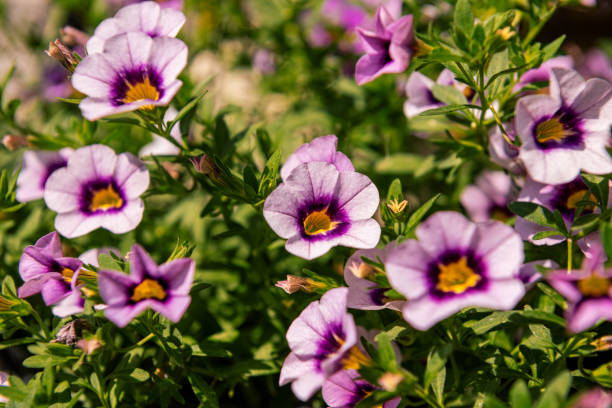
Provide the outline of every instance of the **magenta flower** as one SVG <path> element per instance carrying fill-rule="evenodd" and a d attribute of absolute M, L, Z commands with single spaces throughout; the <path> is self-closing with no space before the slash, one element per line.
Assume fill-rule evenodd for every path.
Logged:
<path fill-rule="evenodd" d="M 523 244 L 517 233 L 510 227 L 498 221 L 474 224 L 458 213 L 442 211 L 431 216 L 416 229 L 417 240 L 408 240 L 391 249 L 385 263 L 386 271 L 392 287 L 408 299 L 403 308 L 403 318 L 418 330 L 427 330 L 438 322 L 469 306 L 476 306 L 507 310 L 512 309 L 525 293 L 524 285 L 517 277 L 523 258 Z"/>
<path fill-rule="evenodd" d="M 55 220 L 57 232 L 69 238 L 80 236 L 100 227 L 107 229 L 116 234 L 124 233 L 133 229 L 140 223 L 145 206 L 139 196 L 147 189 L 149 182 L 149 174 L 145 164 L 130 153 L 115 154 L 112 149 L 104 145 L 92 145 L 78 149 L 70 156 L 67 166 L 55 171 L 48 180 L 45 188 L 44 197 L 47 206 L 58 213 Z"/>
<path fill-rule="evenodd" d="M 595 388 L 581 393 L 579 397 L 570 405 L 570 408 L 610 408 L 612 405 L 612 393 L 601 388 Z"/>
<path fill-rule="evenodd" d="M 68 158 L 74 150 L 69 148 L 65 148 L 58 151 L 51 151 L 29 150 L 25 151 L 23 155 L 23 166 L 17 179 L 16 198 L 19 202 L 26 202 L 43 198 L 45 185 L 50 175 L 56 170 L 66 166 Z"/>
<path fill-rule="evenodd" d="M 366 51 L 366 55 L 362 56 L 357 62 L 355 76 L 358 84 L 362 85 L 373 80 L 382 74 L 391 73 L 400 73 L 405 71 L 413 57 L 416 44 L 413 31 L 413 15 L 403 16 L 397 19 L 392 16 L 385 6 L 380 6 L 376 13 L 375 31 L 370 31 L 360 28 L 356 28 L 361 42 Z"/>
<path fill-rule="evenodd" d="M 183 83 L 176 78 L 186 65 L 187 57 L 187 47 L 183 42 L 175 38 L 163 37 L 152 38 L 142 32 L 130 32 L 117 35 L 106 41 L 103 52 L 87 56 L 78 64 L 72 77 L 72 86 L 87 96 L 79 105 L 83 115 L 89 120 L 94 120 L 111 115 L 140 109 L 149 110 L 155 107 L 168 105 Z"/>
<path fill-rule="evenodd" d="M 96 29 L 93 35 L 89 40 L 86 47 L 88 54 L 91 54 L 103 52 L 105 42 L 112 37 L 122 33 L 133 32 L 141 32 L 153 37 L 175 37 L 185 22 L 185 16 L 181 11 L 171 8 L 163 8 L 155 2 L 151 1 L 147 1 L 141 3 L 131 4 L 120 9 L 113 18 L 109 18 L 101 22 Z"/>
<path fill-rule="evenodd" d="M 373 248 L 379 242 L 381 227 L 372 217 L 378 207 L 379 197 L 377 188 L 366 175 L 350 171 L 339 171 L 334 165 L 323 162 L 310 162 L 301 164 L 292 171 L 289 177 L 274 190 L 265 201 L 263 213 L 266 220 L 275 233 L 287 240 L 286 247 L 288 252 L 306 259 L 313 259 L 326 253 L 333 247 L 339 245 L 357 248 Z"/>
<path fill-rule="evenodd" d="M 472 220 L 476 222 L 483 222 L 493 219 L 504 221 L 512 217 L 512 213 L 508 210 L 508 205 L 513 199 L 514 193 L 511 178 L 505 173 L 501 171 L 485 171 L 478 176 L 476 180 L 476 185 L 469 185 L 463 191 L 460 198 L 461 203 L 464 207 Z"/>
<path fill-rule="evenodd" d="M 439 75 L 435 83 L 429 78 L 418 72 L 413 72 L 408 79 L 405 86 L 405 92 L 408 98 L 404 105 L 404 112 L 406 117 L 410 118 L 419 114 L 427 110 L 443 106 L 446 104 L 435 98 L 432 92 L 432 88 L 434 84 L 450 86 L 455 85 L 454 75 L 449 69 L 444 69 Z M 467 86 L 463 89 L 470 89 Z"/>
<path fill-rule="evenodd" d="M 195 265 L 193 260 L 188 258 L 177 259 L 158 266 L 142 247 L 136 244 L 131 247 L 129 262 L 130 268 L 130 276 L 117 271 L 105 270 L 98 270 L 98 284 L 101 297 L 108 306 L 105 310 L 105 317 L 120 327 L 124 327 L 133 319 L 149 307 L 174 322 L 178 322 L 190 304 L 191 299 L 189 295 L 195 272 Z"/>
<path fill-rule="evenodd" d="M 538 82 L 547 82 L 550 80 L 552 68 L 558 68 L 573 69 L 574 65 L 570 56 L 560 56 L 558 57 L 552 58 L 542 63 L 540 67 L 531 69 L 525 72 L 520 78 L 519 82 L 513 87 L 513 92 L 517 92 L 527 85 Z"/>
<path fill-rule="evenodd" d="M 81 289 L 85 286 L 78 278 L 82 269 L 79 269 L 72 277 L 70 283 L 70 289 L 66 296 L 54 305 L 52 312 L 54 315 L 62 318 L 65 317 L 83 312 L 85 301 L 81 293 Z"/>
<path fill-rule="evenodd" d="M 568 300 L 569 307 L 566 313 L 566 319 L 568 323 L 568 329 L 572 332 L 580 332 L 588 329 L 602 319 L 612 321 L 612 269 L 604 268 L 605 254 L 603 248 L 600 244 L 593 247 L 589 256 L 585 256 L 580 270 L 573 270 L 570 274 L 565 270 L 559 270 L 549 273 L 546 278 L 552 286 Z"/>
<path fill-rule="evenodd" d="M 395 242 L 393 241 L 383 249 L 362 249 L 355 252 L 347 261 L 344 270 L 344 278 L 349 287 L 349 294 L 347 302 L 347 307 L 364 310 L 377 310 L 385 308 L 400 310 L 404 302 L 391 300 L 384 296 L 385 292 L 391 289 L 390 287 L 382 287 L 373 280 L 374 276 L 379 273 L 384 273 L 384 271 L 376 269 L 362 260 L 362 256 L 376 262 L 385 262 L 388 253 L 391 248 L 395 246 Z"/>
<path fill-rule="evenodd" d="M 518 201 L 531 202 L 541 205 L 552 211 L 556 209 L 560 212 L 568 228 L 571 228 L 572 222 L 576 212 L 578 202 L 583 200 L 588 192 L 588 188 L 581 178 L 579 177 L 566 184 L 554 185 L 541 184 L 527 177 L 523 187 L 518 197 Z M 535 224 L 528 221 L 521 217 L 516 217 L 515 228 L 523 240 L 528 240 L 534 244 L 539 245 L 553 245 L 564 241 L 565 237 L 558 235 L 548 237 L 538 240 L 533 240 L 533 236 L 538 232 L 550 230 L 550 228 Z M 586 201 L 594 201 L 593 206 L 585 206 L 581 214 L 583 215 L 591 213 L 597 210 L 595 203 L 597 202 L 596 197 L 590 194 L 586 197 Z"/>
<path fill-rule="evenodd" d="M 351 368 L 356 369 L 368 359 L 357 346 L 358 339 L 356 327 L 352 315 L 347 313 L 346 307 L 348 288 L 334 288 L 325 293 L 320 300 L 310 303 L 294 321 L 288 329 L 286 337 L 291 351 L 282 366 L 279 382 L 281 386 L 292 381 L 292 391 L 301 401 L 306 401 L 322 386 L 326 379 L 343 368 Z"/>
<path fill-rule="evenodd" d="M 362 379 L 359 379 L 360 376 L 357 370 L 341 370 L 326 380 L 322 387 L 322 394 L 324 401 L 328 404 L 329 408 L 352 408 L 374 391 L 377 387 Z M 402 399 L 398 397 L 386 402 L 379 407 L 383 408 L 396 408 Z"/>
<path fill-rule="evenodd" d="M 575 71 L 558 68 L 552 68 L 550 87 L 550 95 L 530 95 L 518 100 L 516 110 L 516 129 L 522 143 L 519 155 L 530 177 L 539 182 L 549 184 L 557 184 L 568 183 L 577 177 L 581 169 L 594 174 L 606 174 L 612 172 L 612 160 L 606 149 L 610 132 L 612 101 L 612 88 L 608 82 L 597 78 L 586 81 Z"/>
<path fill-rule="evenodd" d="M 337 137 L 334 135 L 328 135 L 313 139 L 310 143 L 303 144 L 292 154 L 288 157 L 281 169 L 281 177 L 285 182 L 293 170 L 301 164 L 315 161 L 326 162 L 334 165 L 338 171 L 354 171 L 354 168 L 349 158 L 341 152 L 337 152 Z"/>
<path fill-rule="evenodd" d="M 79 259 L 64 257 L 59 236 L 55 231 L 42 237 L 33 245 L 25 248 L 19 262 L 19 273 L 25 283 L 17 290 L 20 298 L 28 297 L 40 292 L 46 305 L 56 304 L 68 296 L 72 291 L 72 284 L 77 278 L 76 274 L 83 264 Z"/>

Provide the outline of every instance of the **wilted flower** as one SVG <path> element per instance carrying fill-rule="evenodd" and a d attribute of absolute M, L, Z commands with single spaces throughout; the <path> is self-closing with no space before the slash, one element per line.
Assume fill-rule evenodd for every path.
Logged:
<path fill-rule="evenodd" d="M 550 95 L 529 95 L 518 100 L 516 110 L 516 131 L 522 142 L 519 155 L 530 177 L 539 182 L 549 184 L 560 184 L 569 182 L 577 177 L 581 169 L 594 174 L 606 174 L 612 172 L 612 160 L 606 149 L 610 132 L 612 101 L 612 88 L 607 81 L 596 78 L 586 81 L 575 71 L 558 68 L 552 68 L 550 87 Z"/>
<path fill-rule="evenodd" d="M 334 165 L 323 162 L 311 162 L 301 164 L 292 171 L 289 177 L 274 190 L 265 201 L 263 213 L 266 220 L 275 233 L 287 240 L 286 249 L 291 253 L 306 259 L 312 259 L 322 255 L 335 246 L 339 245 L 357 248 L 373 248 L 378 242 L 381 230 L 380 226 L 372 217 L 378 207 L 379 197 L 377 188 L 367 176 L 351 171 L 339 171 Z"/>
<path fill-rule="evenodd" d="M 124 233 L 133 229 L 140 223 L 145 206 L 139 196 L 147 189 L 149 182 L 149 174 L 145 165 L 137 158 L 129 153 L 116 154 L 112 149 L 104 145 L 91 145 L 76 150 L 69 158 L 67 166 L 55 171 L 49 178 L 45 187 L 44 198 L 48 207 L 58 213 L 55 220 L 55 225 L 58 232 L 67 237 L 71 238 L 83 235 L 100 227 L 107 229 L 116 234 Z"/>
<path fill-rule="evenodd" d="M 45 51 L 46 54 L 51 57 L 60 62 L 68 71 L 73 72 L 76 66 L 79 62 L 75 57 L 70 49 L 57 38 L 54 42 L 50 42 L 48 50 Z"/>
<path fill-rule="evenodd" d="M 302 401 L 309 399 L 323 384 L 326 379 L 343 368 L 357 369 L 364 364 L 368 364 L 369 360 L 357 346 L 357 330 L 352 316 L 346 312 L 346 305 L 348 292 L 348 288 L 334 288 L 325 293 L 320 300 L 310 303 L 294 321 L 289 328 L 286 335 L 291 352 L 284 362 L 281 370 L 279 382 L 281 386 L 291 382 L 293 393 Z"/>
<path fill-rule="evenodd" d="M 106 41 L 116 35 L 131 32 L 140 32 L 146 34 L 151 37 L 175 37 L 185 22 L 185 16 L 181 11 L 170 8 L 161 8 L 160 5 L 152 1 L 145 2 L 129 5 L 119 10 L 113 18 L 109 18 L 101 22 L 96 29 L 93 36 L 89 40 L 86 47 L 89 55 L 91 54 L 103 52 Z"/>
<path fill-rule="evenodd" d="M 178 322 L 190 304 L 191 299 L 189 295 L 195 272 L 195 265 L 193 260 L 188 258 L 177 259 L 158 266 L 142 247 L 136 244 L 130 249 L 130 276 L 120 272 L 102 269 L 98 271 L 98 284 L 101 297 L 108 306 L 105 310 L 105 317 L 120 327 L 124 327 L 133 319 L 149 307 L 174 322 Z"/>
<path fill-rule="evenodd" d="M 76 274 L 82 265 L 80 260 L 68 257 L 64 257 L 59 236 L 55 231 L 40 238 L 34 245 L 25 248 L 19 262 L 19 273 L 25 283 L 18 290 L 19 298 L 28 297 L 40 292 L 46 305 L 53 305 L 66 298 L 72 291 L 72 282 L 77 279 Z"/>
<path fill-rule="evenodd" d="M 114 36 L 105 42 L 103 52 L 87 56 L 78 65 L 72 77 L 72 84 L 74 88 L 88 96 L 79 103 L 83 116 L 90 120 L 94 120 L 111 115 L 140 109 L 149 110 L 156 106 L 168 105 L 183 83 L 176 78 L 186 65 L 187 57 L 187 47 L 183 42 L 175 38 L 163 37 L 152 38 L 142 32 L 131 32 Z"/>
<path fill-rule="evenodd" d="M 356 407 L 357 403 L 369 396 L 377 387 L 360 378 L 358 371 L 354 370 L 341 370 L 326 380 L 322 388 L 322 394 L 324 401 L 328 404 L 329 408 L 351 408 Z M 396 408 L 399 404 L 402 398 L 395 398 L 378 406 L 381 408 Z"/>
<path fill-rule="evenodd" d="M 318 288 L 325 288 L 327 285 L 321 282 L 317 282 L 310 278 L 301 277 L 293 275 L 287 275 L 287 279 L 283 281 L 279 281 L 274 285 L 284 290 L 288 294 L 292 294 L 296 292 L 301 290 L 305 292 L 312 292 Z"/>
<path fill-rule="evenodd" d="M 379 6 L 376 16 L 375 31 L 370 31 L 360 28 L 356 29 L 366 53 L 357 61 L 355 75 L 358 84 L 362 85 L 373 80 L 384 73 L 404 73 L 415 53 L 416 41 L 413 31 L 413 15 L 401 16 L 393 16 L 385 6 Z"/>
<path fill-rule="evenodd" d="M 20 202 L 26 202 L 43 198 L 45 186 L 51 174 L 57 170 L 66 166 L 68 159 L 73 152 L 72 148 L 64 148 L 58 151 L 26 150 L 23 155 L 23 165 L 17 180 L 16 199 Z"/>
<path fill-rule="evenodd" d="M 523 244 L 517 233 L 509 226 L 497 221 L 474 224 L 457 212 L 437 212 L 420 225 L 416 231 L 417 241 L 412 239 L 403 242 L 398 246 L 390 249 L 385 264 L 387 275 L 392 287 L 408 299 L 403 308 L 403 318 L 418 330 L 427 330 L 438 322 L 469 306 L 477 306 L 505 310 L 512 309 L 525 293 L 524 285 L 517 277 L 523 258 Z"/>
<path fill-rule="evenodd" d="M 476 222 L 483 222 L 492 219 L 504 221 L 512 217 L 512 213 L 508 210 L 508 205 L 513 198 L 512 180 L 507 174 L 501 171 L 485 171 L 476 178 L 476 185 L 469 185 L 463 191 L 460 199 L 461 203 L 467 211 L 471 219 Z"/>
<path fill-rule="evenodd" d="M 337 138 L 334 134 L 315 138 L 310 142 L 302 145 L 292 154 L 288 157 L 280 172 L 283 182 L 287 180 L 293 170 L 301 164 L 311 162 L 326 162 L 334 165 L 338 171 L 354 171 L 354 168 L 349 158 L 344 153 L 337 151 Z"/>
<path fill-rule="evenodd" d="M 102 344 L 99 339 L 95 337 L 90 337 L 92 338 L 86 339 L 84 338 L 79 340 L 76 344 L 82 351 L 85 354 L 91 354 L 102 346 Z"/>
<path fill-rule="evenodd" d="M 79 335 L 80 334 L 76 331 L 91 327 L 86 319 L 76 319 L 71 321 L 66 324 L 57 332 L 56 337 L 52 342 L 62 343 L 69 345 L 76 345 Z"/>

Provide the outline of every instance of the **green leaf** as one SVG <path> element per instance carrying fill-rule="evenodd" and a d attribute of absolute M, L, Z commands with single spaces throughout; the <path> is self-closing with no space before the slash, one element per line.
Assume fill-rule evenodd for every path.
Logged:
<path fill-rule="evenodd" d="M 509 317 L 515 312 L 511 311 L 498 311 L 492 313 L 486 317 L 478 321 L 468 321 L 463 324 L 463 326 L 472 329 L 474 333 L 480 335 L 485 333 L 498 326 L 509 322 Z"/>
<path fill-rule="evenodd" d="M 612 218 L 608 223 L 602 224 L 601 223 L 600 230 L 603 245 L 608 258 L 608 259 L 612 259 Z"/>
<path fill-rule="evenodd" d="M 469 0 L 458 0 L 455 6 L 454 18 L 454 22 L 455 26 L 469 37 L 471 37 L 475 25 L 475 21 L 472 12 Z"/>
<path fill-rule="evenodd" d="M 166 124 L 168 129 L 172 129 L 176 123 L 177 123 L 198 105 L 199 101 L 205 96 L 208 91 L 209 90 L 205 89 L 200 92 L 193 98 L 180 110 L 175 118 L 171 121 Z"/>
<path fill-rule="evenodd" d="M 98 257 L 99 267 L 99 269 L 107 269 L 119 271 L 123 271 L 121 265 L 117 262 L 110 256 L 104 253 L 100 253 Z"/>
<path fill-rule="evenodd" d="M 392 345 L 388 332 L 380 332 L 375 338 L 378 345 L 378 350 L 379 364 L 386 370 L 392 371 L 396 370 L 397 366 L 397 362 L 395 352 Z"/>
<path fill-rule="evenodd" d="M 510 404 L 512 408 L 522 408 L 531 407 L 531 397 L 527 386 L 523 379 L 518 379 L 513 385 L 509 392 Z"/>
<path fill-rule="evenodd" d="M 536 405 L 535 408 L 556 408 L 564 405 L 568 393 L 572 382 L 572 375 L 567 371 L 565 371 L 560 374 L 547 385 L 544 392 L 541 396 Z"/>
<path fill-rule="evenodd" d="M 189 381 L 196 396 L 200 402 L 200 407 L 205 408 L 219 408 L 219 405 L 216 394 L 212 388 L 197 374 L 193 372 L 189 372 L 187 376 Z"/>
<path fill-rule="evenodd" d="M 452 86 L 448 86 L 444 85 L 434 84 L 431 90 L 433 94 L 436 99 L 449 105 L 464 105 L 469 104 L 464 94 L 456 88 Z"/>
<path fill-rule="evenodd" d="M 266 195 L 275 188 L 279 170 L 281 157 L 281 151 L 277 149 L 270 157 L 266 163 L 266 164 L 259 183 L 258 194 L 262 197 L 268 196 Z"/>
<path fill-rule="evenodd" d="M 416 227 L 435 203 L 441 195 L 441 193 L 438 193 L 422 205 L 415 211 L 411 215 L 407 222 L 407 230 L 411 231 L 416 228 Z"/>
<path fill-rule="evenodd" d="M 407 153 L 396 153 L 385 157 L 378 161 L 375 166 L 375 171 L 380 174 L 391 174 L 395 175 L 412 174 L 418 171 L 423 167 L 424 159 L 422 155 Z"/>
<path fill-rule="evenodd" d="M 130 373 L 129 377 L 138 382 L 142 382 L 147 381 L 150 377 L 149 373 L 146 371 L 140 368 L 136 368 Z"/>
<path fill-rule="evenodd" d="M 12 386 L 0 386 L 0 395 L 1 395 L 8 398 L 8 399 L 12 401 L 19 402 L 24 401 L 27 396 L 28 396 L 28 393 L 23 391 Z"/>
<path fill-rule="evenodd" d="M 557 223 L 554 214 L 550 210 L 543 206 L 530 202 L 525 202 L 517 201 L 515 202 L 511 202 L 508 206 L 511 211 L 515 214 L 526 219 L 526 220 L 534 223 L 540 225 L 555 229 L 557 229 Z"/>
<path fill-rule="evenodd" d="M 588 187 L 590 191 L 594 194 L 597 199 L 598 203 L 601 208 L 608 208 L 609 184 L 609 179 L 601 176 L 588 174 L 582 174 L 581 177 L 584 182 Z M 584 199 L 588 201 L 588 197 Z"/>
<path fill-rule="evenodd" d="M 553 236 L 559 236 L 561 235 L 558 231 L 554 230 L 544 230 L 546 231 L 541 231 L 535 234 L 532 239 L 533 241 L 539 240 Z"/>
<path fill-rule="evenodd" d="M 400 179 L 396 178 L 392 182 L 389 187 L 387 194 L 387 201 L 390 201 L 394 199 L 401 200 L 403 199 L 402 187 Z"/>
<path fill-rule="evenodd" d="M 562 35 L 555 40 L 547 45 L 542 49 L 543 53 L 542 60 L 545 61 L 553 57 L 557 52 L 561 46 L 566 36 Z"/>
<path fill-rule="evenodd" d="M 419 116 L 428 116 L 443 115 L 454 112 L 459 111 L 463 111 L 467 109 L 483 109 L 479 106 L 470 104 L 464 104 L 460 105 L 448 105 L 440 107 L 427 110 L 423 112 L 419 113 Z"/>
<path fill-rule="evenodd" d="M 428 357 L 427 364 L 424 375 L 424 388 L 427 390 L 432 382 L 441 370 L 445 367 L 448 357 L 452 350 L 452 344 L 445 344 L 440 347 L 435 347 L 430 350 Z"/>
<path fill-rule="evenodd" d="M 71 98 L 63 98 L 57 97 L 56 99 L 60 101 L 72 104 L 74 104 L 78 105 L 82 100 L 83 99 Z"/>
<path fill-rule="evenodd" d="M 612 362 L 608 362 L 600 366 L 592 371 L 592 376 L 598 383 L 604 387 L 608 388 L 612 388 Z"/>

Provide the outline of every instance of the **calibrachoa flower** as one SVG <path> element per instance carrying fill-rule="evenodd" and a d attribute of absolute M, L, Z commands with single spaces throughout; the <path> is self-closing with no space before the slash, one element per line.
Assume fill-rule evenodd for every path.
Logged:
<path fill-rule="evenodd" d="M 101 297 L 108 306 L 105 310 L 105 317 L 120 327 L 124 327 L 133 319 L 149 307 L 174 322 L 178 322 L 190 304 L 191 299 L 189 295 L 195 272 L 195 265 L 193 260 L 188 258 L 177 259 L 158 266 L 142 247 L 136 244 L 131 247 L 129 262 L 130 268 L 130 276 L 120 272 L 102 269 L 98 271 L 98 284 Z"/>
<path fill-rule="evenodd" d="M 588 391 L 584 392 L 570 405 L 570 408 L 610 408 L 612 405 L 612 393 L 601 388 L 595 388 Z"/>
<path fill-rule="evenodd" d="M 356 28 L 366 54 L 357 61 L 355 76 L 358 84 L 362 85 L 373 80 L 382 74 L 391 73 L 400 73 L 406 70 L 415 52 L 416 42 L 413 31 L 413 15 L 401 16 L 392 16 L 385 6 L 380 6 L 377 11 L 375 23 L 375 31 L 371 31 L 360 28 Z"/>
<path fill-rule="evenodd" d="M 45 185 L 48 179 L 53 172 L 61 168 L 66 166 L 68 158 L 74 150 L 70 148 L 64 148 L 58 151 L 51 151 L 29 150 L 25 151 L 23 155 L 23 166 L 17 179 L 16 198 L 19 202 L 26 202 L 43 198 Z"/>
<path fill-rule="evenodd" d="M 362 379 L 359 379 L 360 376 L 357 370 L 341 370 L 326 380 L 322 387 L 322 394 L 324 401 L 328 404 L 329 408 L 353 408 L 359 402 L 371 394 L 377 387 Z M 402 398 L 395 398 L 378 406 L 382 408 L 396 408 L 399 404 Z"/>
<path fill-rule="evenodd" d="M 413 72 L 408 79 L 405 86 L 405 92 L 408 98 L 404 105 L 404 112 L 406 117 L 410 118 L 419 114 L 419 113 L 445 105 L 445 104 L 434 97 L 432 90 L 434 83 L 431 79 L 418 72 Z M 436 84 L 450 86 L 454 85 L 454 75 L 450 70 L 444 69 L 439 75 L 435 83 Z M 466 87 L 465 89 L 471 89 Z"/>
<path fill-rule="evenodd" d="M 509 202 L 513 200 L 512 180 L 507 174 L 501 171 L 485 171 L 478 176 L 476 180 L 476 185 L 469 185 L 463 191 L 460 199 L 461 203 L 465 208 L 473 221 L 478 222 L 483 222 L 492 219 L 504 221 L 513 216 L 508 207 Z"/>
<path fill-rule="evenodd" d="M 334 165 L 340 171 L 354 171 L 354 168 L 349 158 L 341 152 L 337 152 L 337 144 L 338 140 L 335 135 L 328 135 L 313 139 L 310 143 L 302 144 L 294 153 L 290 155 L 281 169 L 281 177 L 285 182 L 293 170 L 301 164 L 316 161 L 326 162 Z"/>
<path fill-rule="evenodd" d="M 373 279 L 376 274 L 384 274 L 384 271 L 376 269 L 375 267 L 363 261 L 362 256 L 376 262 L 385 262 L 389 249 L 396 245 L 393 240 L 383 249 L 362 249 L 355 252 L 347 261 L 344 270 L 344 278 L 349 287 L 349 294 L 347 303 L 348 307 L 357 309 L 368 310 L 377 310 L 385 308 L 390 308 L 396 310 L 400 310 L 404 302 L 391 300 L 384 296 L 385 292 L 391 289 L 390 287 L 380 287 Z"/>
<path fill-rule="evenodd" d="M 581 178 L 579 177 L 566 184 L 554 185 L 541 184 L 527 177 L 524 185 L 518 197 L 518 201 L 531 202 L 541 205 L 553 211 L 557 209 L 562 215 L 567 227 L 570 228 L 577 209 L 577 203 L 581 201 L 592 201 L 596 203 L 597 201 L 594 195 L 588 193 L 588 188 Z M 565 240 L 565 236 L 557 235 L 537 240 L 533 240 L 533 236 L 538 232 L 550 230 L 550 228 L 535 224 L 528 221 L 521 217 L 516 217 L 515 228 L 523 240 L 528 240 L 537 245 L 553 245 Z M 593 213 L 597 208 L 595 204 L 592 206 L 586 206 L 583 208 L 582 215 Z"/>
<path fill-rule="evenodd" d="M 506 141 L 499 127 L 494 125 L 489 132 L 489 140 L 488 149 L 491 161 L 497 164 L 503 168 L 514 174 L 524 174 L 525 170 L 523 164 L 518 158 L 520 149 L 519 147 Z M 509 138 L 514 141 L 516 136 L 513 123 L 505 123 L 504 128 Z"/>
<path fill-rule="evenodd" d="M 140 223 L 145 206 L 139 196 L 147 189 L 149 182 L 149 174 L 145 165 L 137 158 L 129 153 L 116 154 L 112 149 L 104 145 L 92 145 L 78 149 L 70 156 L 67 166 L 54 172 L 47 182 L 44 194 L 45 202 L 50 209 L 58 213 L 55 220 L 57 232 L 69 238 L 80 236 L 100 227 L 107 229 L 116 234 L 124 233 L 133 229 Z"/>
<path fill-rule="evenodd" d="M 58 303 L 72 292 L 72 282 L 77 278 L 76 274 L 83 264 L 78 258 L 64 257 L 59 236 L 55 231 L 42 237 L 33 245 L 25 248 L 19 262 L 19 273 L 25 283 L 18 290 L 19 298 L 28 297 L 40 292 L 46 305 L 52 305 Z"/>
<path fill-rule="evenodd" d="M 342 369 L 357 369 L 363 364 L 368 364 L 369 360 L 357 346 L 358 339 L 356 327 L 352 315 L 347 313 L 346 307 L 348 288 L 334 288 L 325 293 L 320 300 L 310 303 L 294 321 L 289 328 L 286 336 L 291 352 L 286 359 L 281 370 L 279 382 L 281 386 L 291 382 L 293 392 L 300 400 L 305 401 L 311 397 L 323 384 L 327 378 Z"/>
<path fill-rule="evenodd" d="M 372 217 L 378 207 L 379 197 L 377 188 L 367 176 L 351 171 L 339 171 L 334 165 L 323 162 L 311 162 L 301 164 L 292 171 L 289 177 L 274 190 L 265 201 L 263 213 L 266 220 L 275 233 L 287 240 L 286 247 L 288 252 L 306 259 L 312 259 L 322 255 L 335 246 L 339 245 L 357 248 L 373 248 L 378 242 L 381 230 L 379 225 Z"/>
<path fill-rule="evenodd" d="M 78 64 L 72 77 L 72 84 L 74 88 L 88 96 L 79 103 L 83 116 L 90 120 L 96 120 L 106 116 L 140 109 L 149 110 L 156 106 L 168 105 L 183 83 L 176 78 L 186 65 L 187 57 L 187 47 L 183 42 L 175 38 L 163 37 L 152 38 L 142 32 L 130 32 L 115 36 L 106 41 L 103 52 L 87 56 Z"/>
<path fill-rule="evenodd" d="M 552 68 L 563 68 L 570 69 L 575 68 L 571 57 L 567 56 L 560 56 L 544 61 L 538 68 L 534 68 L 527 71 L 521 76 L 519 82 L 513 87 L 513 92 L 517 92 L 527 85 L 538 82 L 547 82 L 550 80 Z"/>
<path fill-rule="evenodd" d="M 522 143 L 519 155 L 530 177 L 539 182 L 549 184 L 560 184 L 569 182 L 577 177 L 581 169 L 594 174 L 606 174 L 612 172 L 612 160 L 606 149 L 610 132 L 612 101 L 612 88 L 607 81 L 596 78 L 586 81 L 575 71 L 559 68 L 551 68 L 550 95 L 530 95 L 518 100 L 516 110 L 516 129 Z"/>
<path fill-rule="evenodd" d="M 474 224 L 458 213 L 442 211 L 431 216 L 416 229 L 417 240 L 407 240 L 389 251 L 385 265 L 391 286 L 408 299 L 403 308 L 403 318 L 418 330 L 427 330 L 438 322 L 469 306 L 476 306 L 507 310 L 512 309 L 522 297 L 525 291 L 524 285 L 517 277 L 523 258 L 523 244 L 517 233 L 510 227 L 498 221 Z"/>
<path fill-rule="evenodd" d="M 145 2 L 129 5 L 119 10 L 114 17 L 106 19 L 99 24 L 94 33 L 87 43 L 86 47 L 89 54 L 103 52 L 105 42 L 112 37 L 116 35 L 128 32 L 141 32 L 153 37 L 175 37 L 185 22 L 185 16 L 181 11 L 170 8 L 161 8 L 160 5 L 152 1 Z"/>

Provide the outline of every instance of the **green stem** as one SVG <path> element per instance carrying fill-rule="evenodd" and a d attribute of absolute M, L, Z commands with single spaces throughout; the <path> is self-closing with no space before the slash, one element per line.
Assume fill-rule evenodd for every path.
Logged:
<path fill-rule="evenodd" d="M 568 238 L 567 241 L 567 255 L 568 259 L 567 264 L 567 273 L 570 274 L 572 270 L 572 252 L 573 254 L 572 246 L 572 242 L 573 244 L 572 238 Z"/>

